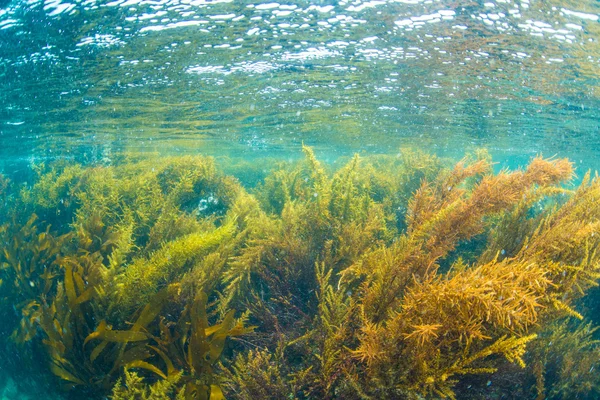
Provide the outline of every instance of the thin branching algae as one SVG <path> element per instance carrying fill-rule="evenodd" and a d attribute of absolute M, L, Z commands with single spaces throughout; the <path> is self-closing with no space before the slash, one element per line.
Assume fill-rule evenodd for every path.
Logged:
<path fill-rule="evenodd" d="M 213 159 L 202 157 L 139 158 L 124 156 L 111 167 L 60 163 L 34 166 L 33 180 L 23 187 L 0 175 L 1 221 L 0 286 L 4 320 L 10 325 L 12 344 L 43 359 L 68 396 L 121 399 L 363 399 L 482 398 L 500 393 L 513 398 L 593 398 L 600 393 L 600 380 L 594 372 L 600 362 L 595 322 L 582 303 L 600 278 L 600 180 L 588 173 L 575 187 L 573 166 L 565 159 L 534 158 L 525 169 L 494 173 L 490 155 L 481 150 L 452 165 L 447 160 L 404 149 L 396 156 L 355 156 L 337 170 L 321 163 L 310 147 L 303 147 L 304 160 L 262 168 L 247 190 L 238 180 L 219 171 Z"/>

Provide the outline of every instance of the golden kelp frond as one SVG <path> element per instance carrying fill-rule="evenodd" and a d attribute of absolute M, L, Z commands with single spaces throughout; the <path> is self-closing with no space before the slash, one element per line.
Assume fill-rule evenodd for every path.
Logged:
<path fill-rule="evenodd" d="M 45 337 L 43 343 L 49 359 L 50 371 L 59 378 L 72 384 L 79 385 L 102 386 L 101 382 L 95 381 L 95 372 L 92 366 L 83 359 L 82 347 L 83 341 L 82 336 L 87 334 L 88 328 L 80 308 L 82 304 L 86 302 L 86 297 L 82 292 L 82 297 L 77 296 L 77 290 L 71 276 L 64 285 L 58 287 L 56 295 L 52 304 L 42 304 L 31 316 L 29 329 L 33 331 L 40 330 Z M 35 337 L 32 335 L 27 337 L 16 337 L 17 342 L 23 340 L 31 340 Z"/>
<path fill-rule="evenodd" d="M 74 322 L 80 318 L 71 316 L 67 305 L 68 301 L 61 286 L 54 301 L 50 306 L 46 305 L 40 307 L 39 312 L 35 317 L 35 323 L 32 328 L 40 328 L 46 336 L 44 344 L 50 360 L 50 369 L 58 378 L 76 385 L 84 385 L 88 384 L 87 379 L 89 376 L 86 366 L 79 365 L 75 364 L 73 353 L 79 351 L 80 342 L 76 342 L 78 325 L 77 327 Z"/>
<path fill-rule="evenodd" d="M 584 182 L 570 199 L 554 212 L 550 214 L 541 221 L 537 228 L 526 241 L 516 257 L 525 260 L 531 260 L 541 265 L 545 264 L 548 272 L 548 277 L 553 281 L 553 288 L 546 294 L 554 299 L 554 304 L 563 309 L 567 309 L 570 302 L 584 295 L 589 288 L 595 286 L 600 278 L 600 254 L 597 250 L 600 244 L 600 182 L 597 178 L 590 182 L 587 176 Z"/>
<path fill-rule="evenodd" d="M 268 350 L 251 350 L 246 354 L 238 355 L 235 359 L 230 369 L 223 368 L 224 388 L 232 399 L 246 400 L 265 399 L 286 399 L 295 398 L 298 389 L 292 382 L 291 377 L 284 372 L 281 367 L 282 363 Z"/>
<path fill-rule="evenodd" d="M 572 263 L 580 259 L 584 255 L 587 243 L 592 250 L 600 241 L 598 237 L 600 212 L 600 179 L 597 178 L 591 181 L 588 174 L 581 185 L 570 199 L 557 210 L 545 218 L 527 242 L 521 253 L 523 257 L 542 257 L 547 260 L 560 260 L 568 263 Z"/>
<path fill-rule="evenodd" d="M 302 150 L 304 154 L 309 174 L 309 181 L 312 186 L 313 191 L 313 197 L 317 198 L 317 204 L 327 204 L 329 192 L 328 178 L 324 168 L 316 158 L 313 151 L 310 147 L 303 145 Z"/>
<path fill-rule="evenodd" d="M 72 222 L 71 218 L 75 217 L 74 224 L 85 237 L 88 220 L 98 220 L 92 227 L 110 227 L 112 232 L 118 233 L 124 230 L 131 230 L 132 243 L 148 252 L 156 249 L 161 241 L 173 239 L 192 232 L 198 227 L 194 220 L 214 216 L 223 216 L 242 189 L 235 179 L 223 175 L 217 172 L 212 159 L 196 156 L 192 157 L 168 157 L 144 160 L 129 164 L 85 168 L 77 164 L 55 169 L 41 175 L 31 189 L 24 189 L 20 195 L 19 203 L 25 212 L 38 212 L 44 220 L 48 220 L 61 232 Z M 87 237 L 94 238 L 92 232 L 87 232 Z M 156 235 L 164 235 L 160 240 Z M 48 210 L 55 210 L 50 215 Z"/>
<path fill-rule="evenodd" d="M 378 262 L 376 257 L 371 264 L 371 277 L 362 284 L 367 314 L 377 321 L 385 316 L 389 307 L 397 302 L 404 292 L 408 280 L 415 276 L 419 278 L 436 272 L 438 260 L 444 257 L 455 248 L 457 244 L 483 232 L 486 227 L 486 218 L 509 209 L 518 204 L 531 189 L 537 186 L 553 183 L 558 179 L 566 177 L 566 164 L 560 160 L 552 161 L 538 160 L 535 165 L 525 171 L 482 176 L 469 191 L 460 187 L 461 180 L 487 170 L 489 166 L 485 160 L 479 160 L 471 169 L 461 164 L 448 176 L 441 176 L 436 182 L 430 183 L 424 182 L 409 204 L 407 219 L 408 223 L 408 233 L 392 245 L 394 257 L 392 262 Z M 443 186 L 450 181 L 455 185 Z M 357 267 L 351 267 L 350 271 L 357 271 Z"/>
<path fill-rule="evenodd" d="M 466 158 L 457 163 L 451 171 L 441 173 L 431 182 L 425 181 L 421 182 L 421 187 L 415 193 L 408 205 L 407 216 L 407 222 L 409 231 L 424 223 L 432 217 L 436 211 L 450 205 L 465 194 L 465 189 L 461 187 L 466 179 L 479 175 L 490 172 L 491 166 L 487 160 L 477 160 L 468 165 Z"/>
<path fill-rule="evenodd" d="M 538 323 L 540 313 L 543 309 L 543 296 L 550 283 L 545 277 L 545 271 L 542 267 L 513 260 L 503 260 L 469 268 L 458 268 L 447 276 L 433 277 L 423 282 L 415 281 L 407 290 L 400 309 L 392 314 L 384 321 L 374 324 L 367 315 L 363 321 L 359 337 L 360 343 L 354 352 L 355 357 L 363 362 L 373 382 L 389 381 L 384 386 L 411 386 L 425 393 L 450 397 L 452 383 L 449 376 L 476 373 L 489 373 L 494 367 L 493 361 L 483 363 L 479 361 L 493 354 L 502 354 L 510 361 L 521 365 L 524 346 L 525 334 Z M 511 341 L 504 340 L 507 335 L 515 336 Z M 495 340 L 498 345 L 490 345 L 489 340 Z"/>
<path fill-rule="evenodd" d="M 10 297 L 10 301 L 18 309 L 33 301 L 39 301 L 42 296 L 51 295 L 55 289 L 55 283 L 60 270 L 57 261 L 66 250 L 68 244 L 72 238 L 71 234 L 55 236 L 50 232 L 50 226 L 46 226 L 45 231 L 39 231 L 37 215 L 32 215 L 24 225 L 15 224 L 5 225 L 0 233 L 0 237 L 4 244 L 0 259 L 0 278 L 5 282 L 10 282 L 10 286 L 3 289 Z"/>
<path fill-rule="evenodd" d="M 566 159 L 544 159 L 539 156 L 533 159 L 527 167 L 526 174 L 531 176 L 531 180 L 542 186 L 548 185 L 552 185 L 572 179 L 574 175 L 573 163 Z"/>
<path fill-rule="evenodd" d="M 115 343 L 122 343 L 137 342 L 147 340 L 148 336 L 143 332 L 131 330 L 132 331 L 120 331 L 114 330 L 108 326 L 105 320 L 102 320 L 94 332 L 89 334 L 84 341 L 84 346 L 91 340 L 97 339 L 108 342 Z"/>
<path fill-rule="evenodd" d="M 542 307 L 542 298 L 550 282 L 545 276 L 545 269 L 534 264 L 509 260 L 504 260 L 499 262 L 492 262 L 457 272 L 444 277 L 437 277 L 421 283 L 417 282 L 409 288 L 403 300 L 402 309 L 390 323 L 393 329 L 400 329 L 403 325 L 405 330 L 410 326 L 431 325 L 442 325 L 435 331 L 439 336 L 438 343 L 445 347 L 455 341 L 469 343 L 475 339 L 491 336 L 498 332 L 507 333 L 522 333 L 537 322 L 538 314 Z M 477 329 L 472 328 L 470 321 L 476 321 L 479 325 Z"/>
<path fill-rule="evenodd" d="M 524 172 L 519 171 L 510 173 L 502 172 L 497 175 L 486 175 L 477 183 L 468 196 L 459 190 L 456 194 L 448 193 L 456 189 L 452 186 L 437 188 L 425 186 L 420 190 L 427 194 L 416 194 L 409 212 L 411 216 L 409 227 L 410 236 L 424 242 L 425 250 L 430 254 L 428 258 L 433 261 L 453 250 L 458 240 L 466 240 L 483 231 L 483 218 L 488 215 L 500 212 L 518 203 L 531 187 L 536 185 L 540 186 L 559 183 L 561 179 L 566 179 L 571 176 L 572 170 L 569 163 L 562 160 L 550 161 L 539 159 Z"/>
<path fill-rule="evenodd" d="M 110 399 L 115 400 L 185 400 L 184 391 L 176 392 L 177 385 L 181 377 L 180 373 L 166 379 L 158 381 L 151 385 L 146 384 L 142 378 L 134 372 L 125 369 L 124 373 L 125 377 L 125 382 L 119 379 L 113 388 Z"/>
<path fill-rule="evenodd" d="M 530 382 L 534 382 L 538 399 L 594 398 L 600 394 L 600 378 L 597 373 L 597 369 L 600 368 L 600 342 L 594 337 L 599 327 L 595 327 L 590 323 L 576 322 L 571 319 L 567 318 L 553 322 L 540 331 L 538 340 L 533 343 L 527 355 L 527 363 L 536 367 L 527 374 Z"/>
<path fill-rule="evenodd" d="M 353 356 L 366 364 L 368 370 L 376 371 L 383 370 L 388 366 L 384 365 L 389 362 L 388 355 L 388 350 L 391 344 L 386 335 L 386 331 L 385 327 L 371 322 L 367 319 L 364 319 L 358 337 L 360 344 L 357 349 L 352 351 Z"/>
<path fill-rule="evenodd" d="M 317 357 L 319 361 L 319 368 L 311 372 L 318 375 L 313 385 L 322 387 L 321 391 L 328 396 L 334 395 L 333 388 L 338 386 L 340 380 L 344 379 L 344 372 L 346 368 L 346 362 L 351 356 L 348 350 L 353 332 L 352 326 L 356 317 L 356 305 L 342 287 L 334 288 L 331 283 L 333 270 L 326 268 L 325 264 L 316 264 L 316 276 L 319 287 L 318 298 L 319 303 L 318 314 L 315 322 L 316 334 L 312 336 L 319 349 Z"/>
<path fill-rule="evenodd" d="M 163 321 L 160 325 L 160 335 L 157 339 L 157 346 L 152 348 L 160 357 L 167 368 L 168 377 L 181 372 L 181 377 L 178 392 L 183 392 L 186 399 L 191 399 L 195 400 L 224 398 L 217 378 L 213 368 L 220 358 L 225 346 L 226 338 L 244 335 L 253 331 L 254 327 L 244 326 L 244 318 L 236 320 L 233 311 L 227 312 L 221 322 L 215 325 L 209 325 L 206 307 L 208 299 L 205 293 L 198 291 L 192 303 L 183 310 L 177 323 L 168 324 Z"/>
<path fill-rule="evenodd" d="M 98 361 L 99 356 L 106 362 L 108 358 L 111 368 L 105 379 L 108 379 L 123 366 L 133 368 L 142 368 L 152 372 L 161 377 L 166 378 L 162 371 L 152 364 L 146 361 L 151 355 L 152 346 L 148 345 L 148 340 L 153 337 L 149 333 L 149 326 L 161 312 L 169 298 L 173 298 L 179 292 L 179 285 L 174 284 L 163 289 L 154 296 L 150 300 L 141 310 L 135 321 L 128 330 L 115 330 L 103 319 L 95 329 L 85 337 L 82 345 L 84 349 L 91 347 L 86 345 L 91 342 L 97 343 L 89 355 L 90 363 L 100 368 L 103 364 Z M 168 374 L 173 375 L 172 367 Z M 108 380 L 106 384 L 112 383 Z"/>
<path fill-rule="evenodd" d="M 360 208 L 364 207 L 365 199 L 359 193 L 360 188 L 357 185 L 357 171 L 359 167 L 360 159 L 356 154 L 351 161 L 334 175 L 331 184 L 331 197 L 330 210 L 332 217 L 337 220 L 344 221 L 362 216 L 365 212 Z"/>
<path fill-rule="evenodd" d="M 133 248 L 133 223 L 117 227 L 105 224 L 100 213 L 95 213 L 84 218 L 78 218 L 72 225 L 72 231 L 74 232 L 78 247 L 80 251 L 95 252 L 110 252 L 115 243 L 125 241 L 130 243 Z M 127 259 L 127 252 L 122 254 Z"/>
<path fill-rule="evenodd" d="M 501 215 L 493 223 L 487 241 L 485 250 L 479 258 L 480 263 L 486 263 L 497 257 L 501 258 L 514 257 L 521 249 L 526 241 L 535 231 L 545 217 L 555 210 L 555 205 L 573 193 L 569 190 L 554 186 L 531 189 L 525 196 L 512 210 L 508 210 Z"/>
<path fill-rule="evenodd" d="M 406 228 L 405 214 L 411 197 L 421 186 L 423 182 L 433 182 L 443 170 L 445 162 L 434 156 L 415 149 L 401 149 L 397 155 L 388 155 L 366 156 L 362 157 L 360 167 L 357 171 L 357 185 L 363 188 L 368 193 L 371 200 L 382 205 L 388 219 L 396 225 L 393 227 L 403 232 Z"/>
<path fill-rule="evenodd" d="M 247 221 L 247 228 L 240 232 L 236 238 L 239 244 L 237 252 L 231 258 L 228 267 L 223 273 L 221 279 L 225 285 L 225 295 L 222 300 L 221 306 L 227 308 L 232 300 L 239 295 L 245 289 L 249 287 L 252 273 L 257 273 L 276 257 L 277 249 L 281 246 L 282 234 L 283 236 L 281 225 L 278 221 L 271 218 L 264 214 L 261 214 Z"/>
<path fill-rule="evenodd" d="M 232 222 L 208 232 L 191 234 L 174 241 L 167 243 L 153 254 L 149 259 L 137 259 L 125 269 L 123 273 L 116 277 L 118 290 L 114 295 L 115 303 L 119 304 L 120 309 L 127 311 L 144 303 L 162 287 L 179 280 L 181 276 L 223 242 L 231 238 L 235 229 Z"/>
<path fill-rule="evenodd" d="M 93 287 L 102 281 L 102 276 L 98 274 L 96 268 L 104 268 L 98 258 L 93 255 L 83 254 L 76 259 L 72 257 L 58 257 L 45 270 L 43 276 L 45 283 L 39 287 L 33 284 L 34 280 L 29 280 L 30 292 L 23 292 L 21 296 L 30 296 L 17 307 L 21 309 L 22 317 L 20 327 L 13 333 L 12 338 L 18 343 L 24 343 L 33 339 L 37 335 L 39 327 L 49 339 L 46 344 L 57 348 L 62 352 L 67 352 L 71 350 L 75 334 L 85 331 L 85 319 L 81 309 L 82 304 L 89 302 L 95 294 Z M 48 303 L 47 299 L 52 299 L 52 304 Z M 51 265 L 54 272 L 50 272 Z M 34 289 L 38 291 L 36 296 Z M 76 322 L 76 326 L 71 325 Z"/>
<path fill-rule="evenodd" d="M 38 169 L 38 179 L 31 189 L 21 191 L 21 200 L 28 208 L 31 213 L 41 209 L 46 210 L 54 210 L 67 209 L 73 205 L 76 200 L 74 196 L 80 181 L 85 180 L 86 174 L 85 170 L 79 163 L 61 168 L 52 168 L 45 173 L 43 167 Z"/>
<path fill-rule="evenodd" d="M 130 329 L 114 329 L 103 319 L 94 329 L 94 320 L 102 318 L 101 310 L 92 304 L 94 298 L 88 294 L 92 288 L 86 287 L 77 270 L 73 268 L 74 263 L 66 263 L 64 283 L 58 287 L 57 293 L 51 305 L 43 304 L 33 315 L 32 326 L 42 331 L 45 337 L 43 343 L 49 358 L 51 371 L 61 380 L 103 392 L 111 387 L 116 378 L 115 374 L 124 366 L 143 366 L 160 374 L 159 370 L 144 360 L 151 356 L 145 345 L 151 336 L 146 331 L 148 326 L 161 311 L 165 302 L 173 290 L 163 290 L 144 307 Z M 89 342 L 97 343 L 94 347 Z"/>
<path fill-rule="evenodd" d="M 525 364 L 522 357 L 525 353 L 527 344 L 537 338 L 535 334 L 523 337 L 508 337 L 504 336 L 477 352 L 466 357 L 461 357 L 450 366 L 444 367 L 441 355 L 439 353 L 433 361 L 428 364 L 424 364 L 423 375 L 413 388 L 424 395 L 429 396 L 435 395 L 444 398 L 457 399 L 453 387 L 458 381 L 455 379 L 463 375 L 484 374 L 490 374 L 495 372 L 497 368 L 481 366 L 473 366 L 481 363 L 491 356 L 496 355 L 503 355 L 510 363 L 515 363 L 524 368 Z"/>
<path fill-rule="evenodd" d="M 345 283 L 359 282 L 359 294 L 365 315 L 372 321 L 379 322 L 388 315 L 388 310 L 398 303 L 399 298 L 403 295 L 407 287 L 414 279 L 415 271 L 412 267 L 419 258 L 421 253 L 413 241 L 404 236 L 398 239 L 394 244 L 388 247 L 383 247 L 367 252 L 354 265 L 341 272 Z"/>

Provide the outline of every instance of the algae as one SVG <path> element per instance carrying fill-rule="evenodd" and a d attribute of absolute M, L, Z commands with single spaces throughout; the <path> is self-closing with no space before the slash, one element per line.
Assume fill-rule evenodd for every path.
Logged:
<path fill-rule="evenodd" d="M 598 344 L 593 319 L 581 304 L 600 278 L 600 180 L 588 173 L 577 187 L 573 183 L 573 166 L 568 160 L 535 158 L 523 170 L 493 172 L 490 154 L 480 150 L 456 163 L 404 148 L 398 155 L 354 156 L 337 169 L 319 162 L 311 148 L 303 146 L 304 160 L 256 169 L 249 188 L 219 170 L 213 159 L 197 156 L 144 159 L 127 154 L 112 165 L 55 164 L 35 166 L 32 184 L 18 189 L 10 180 L 0 176 L 0 194 L 5 212 L 0 229 L 0 299 L 16 345 L 34 347 L 69 396 L 122 399 L 319 398 L 367 399 L 467 398 L 501 389 L 508 396 L 535 398 L 594 397 L 600 390 L 600 380 L 592 372 L 597 365 Z M 515 384 L 488 388 L 484 379 L 492 375 Z"/>

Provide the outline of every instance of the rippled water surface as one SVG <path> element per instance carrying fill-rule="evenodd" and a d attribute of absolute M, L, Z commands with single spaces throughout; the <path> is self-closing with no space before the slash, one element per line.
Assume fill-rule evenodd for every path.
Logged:
<path fill-rule="evenodd" d="M 178 0 L 54 1 L 4 1 L 0 17 L 0 157 L 5 162 L 63 156 L 106 158 L 121 150 L 251 155 L 296 153 L 302 141 L 326 152 L 389 152 L 406 145 L 423 147 L 439 153 L 462 153 L 464 148 L 483 145 L 499 156 L 528 158 L 536 153 L 565 155 L 588 167 L 600 165 L 599 110 L 600 40 L 600 3 L 594 0 L 512 1 L 307 1 L 267 2 Z"/>
<path fill-rule="evenodd" d="M 600 0 L 434 0 L 310 1 L 96 0 L 0 0 L 0 177 L 9 176 L 14 180 L 12 199 L 27 194 L 26 180 L 33 175 L 29 167 L 50 160 L 74 160 L 85 164 L 115 165 L 120 153 L 202 154 L 242 158 L 234 176 L 255 174 L 251 187 L 266 173 L 261 164 L 246 162 L 264 157 L 287 160 L 302 157 L 301 144 L 309 145 L 321 160 L 328 162 L 356 152 L 366 154 L 397 153 L 400 148 L 411 147 L 424 152 L 406 152 L 416 159 L 429 152 L 458 159 L 473 149 L 487 148 L 500 167 L 522 165 L 536 155 L 567 157 L 574 162 L 578 176 L 588 169 L 600 170 Z M 17 352 L 12 345 L 4 346 L 14 327 L 0 324 L 0 399 L 49 398 L 57 383 L 46 375 L 11 375 L 25 365 L 36 371 L 45 361 L 35 346 Z M 75 214 L 58 214 L 71 206 L 56 194 L 54 216 L 68 228 Z M 196 215 L 219 203 L 211 191 L 207 198 L 196 199 Z M 4 314 L 19 319 L 23 314 L 23 304 L 16 304 Z M 496 377 L 480 387 L 495 392 Z M 10 181 L 0 179 L 0 195 Z M 418 325 L 434 332 L 438 325 Z M 45 278 L 54 279 L 43 264 Z M 25 287 L 36 287 L 27 277 Z"/>

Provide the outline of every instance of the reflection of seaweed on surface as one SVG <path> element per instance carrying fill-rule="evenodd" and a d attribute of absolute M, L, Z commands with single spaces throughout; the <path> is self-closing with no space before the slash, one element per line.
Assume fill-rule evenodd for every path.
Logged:
<path fill-rule="evenodd" d="M 37 180 L 16 194 L 8 181 L 0 190 L 9 206 L 0 231 L 3 245 L 0 268 L 4 304 L 14 304 L 18 317 L 12 338 L 21 344 L 33 342 L 45 349 L 51 371 L 76 393 L 105 395 L 112 389 L 113 399 L 219 399 L 225 394 L 232 398 L 466 398 L 465 387 L 492 373 L 518 381 L 521 392 L 530 387 L 532 396 L 593 396 L 600 384 L 591 372 L 596 367 L 597 345 L 592 338 L 595 328 L 583 323 L 578 329 L 559 321 L 568 316 L 583 319 L 577 302 L 599 279 L 600 180 L 586 176 L 578 189 L 569 191 L 560 186 L 572 178 L 572 166 L 567 160 L 534 158 L 526 169 L 493 174 L 489 155 L 481 150 L 448 169 L 444 160 L 405 149 L 397 156 L 355 156 L 335 171 L 329 171 L 308 147 L 303 148 L 305 160 L 272 170 L 249 194 L 236 180 L 220 173 L 208 157 L 183 157 L 130 161 L 114 166 L 63 165 L 38 168 Z M 234 310 L 248 310 L 237 320 Z M 569 348 L 583 361 L 578 365 Z M 245 321 L 257 326 L 254 334 Z"/>

